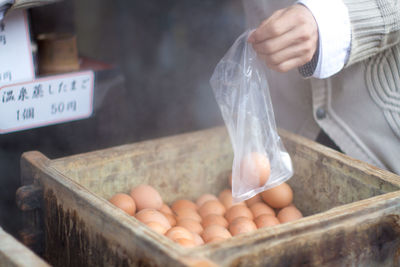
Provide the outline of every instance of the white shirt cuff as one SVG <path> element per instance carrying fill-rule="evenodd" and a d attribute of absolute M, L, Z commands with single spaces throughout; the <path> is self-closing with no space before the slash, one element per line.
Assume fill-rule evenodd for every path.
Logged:
<path fill-rule="evenodd" d="M 327 1 L 315 0 L 300 0 L 296 2 L 303 5 L 311 11 L 318 25 L 319 39 L 319 56 L 316 68 L 312 76 L 320 79 L 329 77 L 340 71 L 344 66 L 348 59 L 351 43 L 351 29 L 350 20 L 347 8 L 342 0 L 331 0 Z"/>

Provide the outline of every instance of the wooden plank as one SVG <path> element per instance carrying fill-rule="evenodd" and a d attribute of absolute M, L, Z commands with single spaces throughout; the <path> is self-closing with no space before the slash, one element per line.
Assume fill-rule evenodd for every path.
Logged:
<path fill-rule="evenodd" d="M 24 246 L 13 237 L 7 233 L 0 227 L 0 266 L 9 267 L 45 267 L 50 266 L 45 261 L 40 258 L 27 248 Z"/>

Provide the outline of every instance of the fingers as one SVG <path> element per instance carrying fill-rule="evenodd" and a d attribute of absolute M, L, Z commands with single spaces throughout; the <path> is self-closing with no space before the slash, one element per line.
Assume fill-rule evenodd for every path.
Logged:
<path fill-rule="evenodd" d="M 285 9 L 281 9 L 273 13 L 273 15 L 267 19 L 263 21 L 259 27 L 249 36 L 248 41 L 251 43 L 258 43 L 266 40 L 283 34 L 287 31 L 290 30 L 291 26 L 290 25 L 286 23 L 282 24 L 279 23 L 279 19 L 285 11 Z"/>
<path fill-rule="evenodd" d="M 253 44 L 253 47 L 256 52 L 260 54 L 270 55 L 290 46 L 301 44 L 301 43 L 310 41 L 315 42 L 317 35 L 312 32 L 312 29 L 304 27 L 297 27 L 292 30 L 282 35 L 275 38 L 269 39 L 266 41 Z"/>
<path fill-rule="evenodd" d="M 297 46 L 292 46 L 286 49 L 280 51 L 270 56 L 263 55 L 262 59 L 263 58 L 266 63 L 268 67 L 279 72 L 285 72 L 297 67 L 304 65 L 312 59 L 314 53 L 310 52 L 309 48 L 304 45 L 299 45 Z"/>
<path fill-rule="evenodd" d="M 311 60 L 311 59 L 307 61 L 306 59 L 299 57 L 282 62 L 281 64 L 274 66 L 268 66 L 272 69 L 279 72 L 286 72 L 293 69 L 303 65 Z"/>
<path fill-rule="evenodd" d="M 288 8 L 275 12 L 270 18 L 266 20 L 250 35 L 249 40 L 252 44 L 254 49 L 265 61 L 270 68 L 282 72 L 288 71 L 292 68 L 298 67 L 305 64 L 311 60 L 317 48 L 318 40 L 318 28 L 312 13 L 305 7 L 301 5 L 295 5 Z"/>

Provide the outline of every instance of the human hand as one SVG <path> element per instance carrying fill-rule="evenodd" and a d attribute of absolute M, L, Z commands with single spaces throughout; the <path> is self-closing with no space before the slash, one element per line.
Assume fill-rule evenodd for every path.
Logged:
<path fill-rule="evenodd" d="M 279 10 L 273 13 L 268 19 L 264 20 L 256 30 L 249 36 L 248 40 L 260 57 L 264 59 L 268 67 L 279 72 L 286 72 L 294 68 L 304 65 L 311 60 L 318 46 L 318 26 L 311 12 L 304 5 L 296 4 L 284 9 Z"/>

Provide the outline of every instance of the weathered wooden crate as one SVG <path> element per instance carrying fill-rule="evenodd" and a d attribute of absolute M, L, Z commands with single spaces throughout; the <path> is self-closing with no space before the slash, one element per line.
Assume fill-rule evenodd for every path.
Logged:
<path fill-rule="evenodd" d="M 0 227 L 0 266 L 5 267 L 50 267 L 47 263 L 36 255 L 12 236 L 6 232 Z"/>
<path fill-rule="evenodd" d="M 132 265 L 149 266 L 239 266 L 400 266 L 400 177 L 392 173 L 378 169 L 291 133 L 279 131 L 284 143 L 293 160 L 295 175 L 289 182 L 295 193 L 294 203 L 306 217 L 297 221 L 262 229 L 221 242 L 190 249 L 181 247 L 163 236 L 157 234 L 112 205 L 106 200 L 116 192 L 128 192 L 131 187 L 141 183 L 147 183 L 157 188 L 167 203 L 182 197 L 194 199 L 206 192 L 217 193 L 226 187 L 233 157 L 230 142 L 224 127 L 201 131 L 132 144 L 51 160 L 39 152 L 28 152 L 23 154 L 21 163 L 22 187 L 17 195 L 22 209 L 26 211 L 29 223 L 25 240 L 33 245 L 38 243 L 46 260 L 56 266 L 128 266 Z"/>

